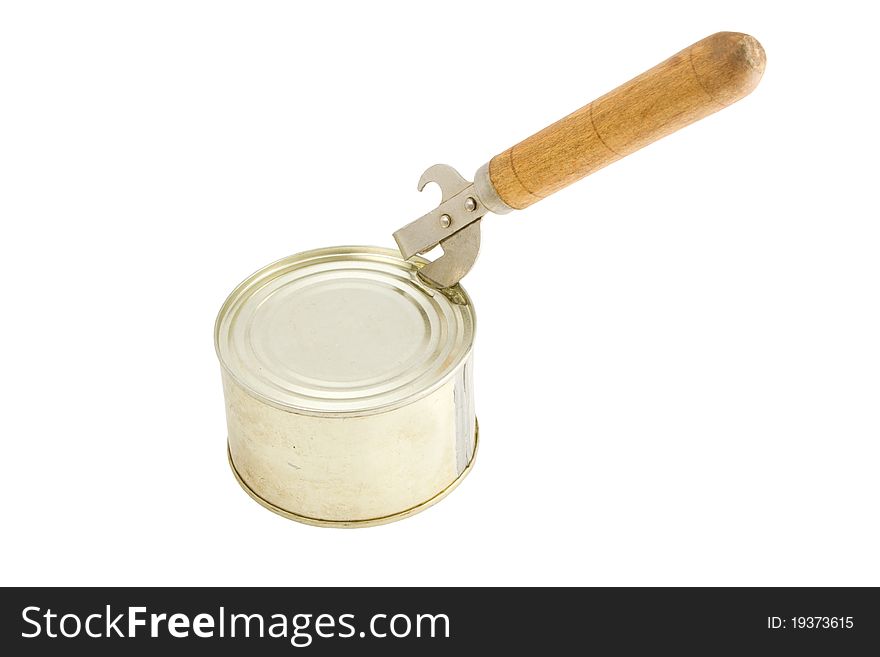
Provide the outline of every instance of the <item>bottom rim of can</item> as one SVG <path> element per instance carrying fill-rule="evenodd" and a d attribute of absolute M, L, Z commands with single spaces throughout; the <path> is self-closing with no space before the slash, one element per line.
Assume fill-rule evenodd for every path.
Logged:
<path fill-rule="evenodd" d="M 456 488 L 471 470 L 477 455 L 479 444 L 479 424 L 475 419 L 474 449 L 469 461 L 461 473 L 447 486 L 432 497 L 403 511 L 381 517 L 358 520 L 332 520 L 309 517 L 286 510 L 264 499 L 245 482 L 237 470 L 233 461 L 230 449 L 227 444 L 227 454 L 230 467 L 237 482 L 252 499 L 265 508 L 285 518 L 304 524 L 322 527 L 352 528 L 376 526 L 393 522 L 412 516 L 432 506 L 444 498 Z"/>

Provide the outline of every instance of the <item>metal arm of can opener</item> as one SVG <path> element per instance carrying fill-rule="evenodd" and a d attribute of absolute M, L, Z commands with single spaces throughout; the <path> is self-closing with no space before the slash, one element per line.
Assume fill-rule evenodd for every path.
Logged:
<path fill-rule="evenodd" d="M 477 257 L 480 245 L 480 220 L 489 211 L 504 214 L 513 210 L 498 197 L 489 181 L 487 164 L 477 172 L 474 183 L 469 183 L 453 168 L 444 164 L 434 164 L 423 173 L 418 184 L 418 190 L 422 191 L 428 183 L 435 182 L 442 190 L 442 200 L 440 205 L 432 211 L 400 229 L 393 234 L 402 255 L 406 259 L 429 250 L 440 244 L 443 250 L 443 255 L 419 270 L 419 276 L 432 287 L 447 288 L 456 284 L 469 272 Z"/>
<path fill-rule="evenodd" d="M 420 268 L 418 275 L 426 284 L 439 289 L 454 287 L 469 271 L 477 258 L 480 244 L 480 220 L 489 212 L 500 214 L 524 208 L 615 161 L 746 96 L 758 85 L 765 67 L 766 56 L 758 40 L 743 33 L 719 32 L 702 40 L 500 154 L 478 169 L 471 184 L 449 165 L 437 164 L 424 171 L 417 186 L 420 191 L 432 181 L 442 189 L 442 201 L 437 208 L 393 233 L 403 258 L 407 259 L 441 245 L 444 255 Z"/>

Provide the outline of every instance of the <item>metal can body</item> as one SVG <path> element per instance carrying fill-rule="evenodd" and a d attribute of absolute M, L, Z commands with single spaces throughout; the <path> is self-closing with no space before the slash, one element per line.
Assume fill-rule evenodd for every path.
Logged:
<path fill-rule="evenodd" d="M 239 483 L 257 502 L 286 517 L 311 524 L 350 527 L 385 523 L 411 515 L 442 499 L 469 471 L 476 452 L 477 434 L 472 381 L 473 308 L 463 291 L 464 306 L 419 285 L 412 275 L 418 268 L 387 249 L 348 247 L 300 254 L 270 266 L 248 279 L 231 295 L 218 317 L 215 339 L 223 370 L 230 464 Z M 399 335 L 397 320 L 407 324 L 413 303 L 419 308 Z M 323 318 L 341 311 L 345 320 Z M 341 304 L 333 295 L 344 294 Z"/>
<path fill-rule="evenodd" d="M 392 521 L 415 513 L 439 500 L 455 486 L 471 466 L 477 445 L 474 412 L 459 407 L 467 397 L 465 380 L 471 371 L 466 364 L 458 376 L 437 390 L 410 405 L 381 414 L 336 419 L 303 415 L 274 408 L 255 399 L 224 375 L 230 463 L 238 479 L 248 493 L 260 503 L 287 517 L 312 524 L 366 525 Z"/>

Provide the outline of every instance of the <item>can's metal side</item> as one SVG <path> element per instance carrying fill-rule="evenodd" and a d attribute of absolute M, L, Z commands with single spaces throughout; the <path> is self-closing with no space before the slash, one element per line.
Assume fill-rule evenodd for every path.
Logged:
<path fill-rule="evenodd" d="M 288 517 L 313 524 L 351 526 L 378 524 L 406 517 L 442 498 L 469 471 L 476 449 L 476 429 L 472 385 L 472 356 L 468 356 L 454 376 L 438 389 L 412 403 L 384 413 L 351 417 L 319 417 L 282 410 L 254 398 L 224 372 L 223 379 L 228 429 L 229 456 L 235 475 L 253 498 L 269 508 Z"/>

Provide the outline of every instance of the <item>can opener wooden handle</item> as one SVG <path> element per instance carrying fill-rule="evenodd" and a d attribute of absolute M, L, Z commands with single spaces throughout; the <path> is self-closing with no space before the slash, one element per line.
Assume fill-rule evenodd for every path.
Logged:
<path fill-rule="evenodd" d="M 441 245 L 444 254 L 419 270 L 419 276 L 429 285 L 442 289 L 454 286 L 472 267 L 478 255 L 480 240 L 479 221 L 489 212 L 501 214 L 524 208 L 623 157 L 745 97 L 758 85 L 765 67 L 765 53 L 759 42 L 747 34 L 721 31 L 702 40 L 501 153 L 478 169 L 471 184 L 449 165 L 437 164 L 427 169 L 418 182 L 419 191 L 432 181 L 442 189 L 442 201 L 437 208 L 393 233 L 403 258 L 407 259 Z"/>

